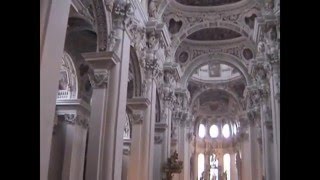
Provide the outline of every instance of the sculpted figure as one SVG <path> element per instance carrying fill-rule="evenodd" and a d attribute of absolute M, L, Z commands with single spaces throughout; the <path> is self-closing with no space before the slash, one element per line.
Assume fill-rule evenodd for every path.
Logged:
<path fill-rule="evenodd" d="M 156 5 L 155 0 L 151 0 L 150 4 L 149 5 L 149 13 L 150 17 L 156 17 L 157 12 L 157 8 Z"/>

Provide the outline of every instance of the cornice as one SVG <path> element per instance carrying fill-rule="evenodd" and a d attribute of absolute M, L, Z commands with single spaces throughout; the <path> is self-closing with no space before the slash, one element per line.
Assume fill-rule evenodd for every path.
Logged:
<path fill-rule="evenodd" d="M 178 2 L 174 0 L 170 1 L 168 6 L 173 7 L 171 8 L 182 10 L 180 11 L 195 12 L 220 12 L 232 10 L 231 11 L 237 10 L 240 8 L 246 7 L 247 6 L 251 4 L 255 4 L 255 1 L 253 0 L 244 0 L 234 3 L 224 5 L 216 6 L 195 6 L 185 5 Z"/>
<path fill-rule="evenodd" d="M 214 46 L 220 46 L 218 47 L 225 46 L 234 46 L 235 42 L 237 44 L 246 43 L 248 41 L 246 37 L 241 36 L 241 37 L 225 40 L 221 40 L 207 41 L 202 41 L 186 39 L 181 43 L 193 46 Z"/>

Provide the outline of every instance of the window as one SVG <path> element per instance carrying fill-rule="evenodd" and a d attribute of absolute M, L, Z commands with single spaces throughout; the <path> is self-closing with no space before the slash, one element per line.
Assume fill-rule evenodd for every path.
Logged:
<path fill-rule="evenodd" d="M 206 133 L 206 129 L 204 125 L 202 124 L 200 124 L 199 127 L 199 137 L 202 138 L 204 137 Z"/>
<path fill-rule="evenodd" d="M 226 174 L 227 178 L 225 179 L 230 180 L 230 154 L 225 154 L 223 157 L 224 171 L 223 175 L 225 176 Z"/>
<path fill-rule="evenodd" d="M 216 125 L 212 125 L 209 130 L 210 135 L 212 138 L 216 138 L 219 134 L 219 130 L 217 126 Z"/>
<path fill-rule="evenodd" d="M 204 154 L 200 153 L 198 156 L 198 180 L 200 180 L 201 177 L 203 172 L 204 172 Z"/>
<path fill-rule="evenodd" d="M 218 180 L 218 160 L 216 159 L 216 155 L 214 154 L 212 155 L 210 155 L 210 180 Z"/>
<path fill-rule="evenodd" d="M 233 125 L 233 130 L 235 136 L 237 133 L 237 128 L 236 124 Z"/>
<path fill-rule="evenodd" d="M 222 133 L 225 138 L 228 138 L 230 135 L 230 129 L 228 124 L 225 124 L 222 129 Z"/>

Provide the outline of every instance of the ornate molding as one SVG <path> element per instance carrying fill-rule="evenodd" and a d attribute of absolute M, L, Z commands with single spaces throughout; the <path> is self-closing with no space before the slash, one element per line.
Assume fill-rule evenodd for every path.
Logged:
<path fill-rule="evenodd" d="M 88 128 L 89 124 L 88 126 L 88 118 L 85 117 L 81 115 L 77 114 L 64 114 L 62 121 L 65 122 L 69 124 L 75 125 L 75 124 L 80 126 L 84 128 Z"/>
<path fill-rule="evenodd" d="M 109 77 L 109 73 L 108 71 L 105 71 L 101 72 L 96 72 L 93 74 L 89 73 L 88 75 L 90 83 L 91 83 L 91 85 L 94 89 L 107 88 L 108 81 Z"/>
<path fill-rule="evenodd" d="M 103 1 L 101 0 L 93 0 L 93 6 L 95 10 L 95 14 L 97 23 L 96 24 L 98 33 L 98 47 L 99 51 L 105 51 L 107 47 L 107 37 L 108 31 L 107 26 L 108 26 L 106 17 L 107 14 L 105 10 Z M 114 0 L 110 0 L 108 1 L 112 1 Z"/>
<path fill-rule="evenodd" d="M 160 4 L 160 1 L 158 0 L 151 0 L 149 3 L 148 7 L 148 11 L 149 17 L 156 19 L 157 18 L 159 14 L 158 12 L 158 8 Z"/>
<path fill-rule="evenodd" d="M 147 78 L 150 79 L 156 78 L 161 75 L 162 71 L 161 67 L 160 66 L 158 61 L 159 61 L 155 54 L 148 58 L 147 56 L 145 63 L 145 67 L 144 67 L 146 75 Z"/>
<path fill-rule="evenodd" d="M 144 116 L 143 112 L 141 111 L 135 111 L 137 112 L 133 112 L 132 116 L 133 120 L 132 118 L 132 123 L 133 125 L 137 125 L 142 124 Z"/>
<path fill-rule="evenodd" d="M 129 23 L 131 18 L 133 18 L 134 13 L 135 9 L 131 3 L 129 3 L 121 1 L 115 1 L 114 4 L 112 13 L 113 19 L 113 24 L 115 28 L 117 28 L 124 29 L 127 23 Z"/>
<path fill-rule="evenodd" d="M 158 135 L 154 136 L 154 143 L 157 144 L 161 144 L 163 141 L 163 137 L 161 135 Z"/>

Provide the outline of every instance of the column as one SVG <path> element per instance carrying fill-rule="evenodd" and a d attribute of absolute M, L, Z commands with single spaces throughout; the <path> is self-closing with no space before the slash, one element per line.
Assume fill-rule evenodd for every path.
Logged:
<path fill-rule="evenodd" d="M 250 175 L 252 179 L 256 179 L 254 178 L 259 177 L 258 174 L 258 160 L 257 153 L 258 149 L 257 144 L 257 140 L 255 126 L 254 124 L 250 124 L 249 129 L 249 136 L 250 152 L 249 151 L 251 158 L 250 156 L 251 162 L 251 171 Z"/>
<path fill-rule="evenodd" d="M 122 2 L 118 4 L 114 4 L 115 7 L 120 6 L 120 11 L 113 11 L 113 32 L 109 38 L 108 49 L 116 52 L 120 60 L 110 71 L 108 86 L 108 92 L 107 96 L 108 102 L 106 114 L 107 114 L 104 135 L 105 140 L 103 146 L 103 155 L 101 164 L 103 169 L 101 180 L 116 180 L 121 179 L 123 148 L 123 133 L 126 116 L 127 90 L 130 55 L 130 40 L 128 35 L 124 28 L 127 17 L 131 12 L 132 8 L 128 7 L 129 4 Z"/>
<path fill-rule="evenodd" d="M 150 103 L 149 99 L 148 99 L 141 97 L 134 97 L 136 98 L 128 99 L 127 106 L 131 109 L 133 118 L 132 127 L 132 134 L 130 157 L 128 169 L 128 180 L 140 180 L 141 178 L 141 173 L 142 159 L 141 159 L 144 154 L 142 154 L 142 137 L 146 135 L 143 134 L 142 126 L 144 115 L 146 109 Z"/>
<path fill-rule="evenodd" d="M 166 152 L 164 141 L 163 141 L 165 137 L 164 136 L 165 127 L 156 123 L 155 131 L 154 144 L 154 155 L 153 174 L 153 180 L 163 180 L 161 179 L 165 178 L 165 174 L 163 171 L 164 164 L 168 163 L 167 162 L 167 159 L 163 160 L 164 154 L 165 150 Z"/>
<path fill-rule="evenodd" d="M 182 124 L 180 128 L 179 143 L 179 158 L 182 162 L 183 160 L 183 167 L 182 171 L 179 175 L 179 179 L 181 180 L 185 180 L 190 179 L 188 178 L 190 173 L 189 173 L 188 169 L 190 162 L 189 163 L 189 158 L 188 144 L 186 130 L 185 124 Z"/>
<path fill-rule="evenodd" d="M 271 97 L 270 95 L 271 100 L 272 118 L 273 128 L 274 142 L 274 146 L 275 164 L 275 175 L 276 180 L 280 180 L 280 69 L 280 65 L 279 61 L 272 63 L 272 73 L 270 79 L 270 85 Z"/>
<path fill-rule="evenodd" d="M 102 165 L 103 147 L 106 141 L 106 132 L 105 128 L 109 126 L 107 122 L 107 116 L 110 116 L 107 112 L 107 107 L 109 100 L 107 96 L 109 92 L 108 91 L 107 87 L 110 74 L 110 70 L 120 61 L 118 57 L 113 53 L 111 52 L 100 52 L 96 53 L 89 53 L 83 54 L 83 56 L 93 69 L 93 74 L 90 74 L 90 80 L 93 91 L 91 101 L 91 115 L 89 125 L 89 136 L 87 153 L 86 170 L 86 179 L 99 180 L 102 178 Z"/>
<path fill-rule="evenodd" d="M 142 172 L 141 174 L 142 176 L 141 180 L 149 180 L 153 178 L 153 166 L 154 139 L 155 121 L 155 117 L 156 111 L 155 107 L 156 99 L 156 84 L 154 79 L 153 78 L 149 78 L 147 83 L 146 85 L 148 90 L 146 94 L 147 94 L 147 98 L 150 99 L 150 104 L 147 108 L 145 113 L 144 118 L 142 125 L 143 132 L 144 136 L 142 136 L 142 155 L 143 153 L 142 160 L 142 164 L 141 168 Z"/>
<path fill-rule="evenodd" d="M 63 166 L 62 173 L 62 180 L 83 180 L 84 166 L 85 151 L 88 120 L 87 118 L 80 114 L 65 114 L 65 119 L 68 123 L 67 127 L 65 143 L 65 149 Z"/>
<path fill-rule="evenodd" d="M 264 103 L 261 108 L 261 118 L 262 136 L 263 156 L 264 165 L 265 171 L 265 180 L 274 180 L 275 178 L 274 170 L 275 166 L 274 161 L 274 157 L 272 151 L 273 146 L 272 145 L 271 140 L 272 142 L 272 123 L 271 119 L 270 110 L 268 110 L 267 105 Z"/>
<path fill-rule="evenodd" d="M 41 19 L 40 30 L 43 32 L 40 32 L 41 39 L 40 46 L 41 47 L 40 54 L 40 125 L 40 180 L 46 180 L 48 177 L 48 172 L 50 156 L 51 143 L 53 127 L 53 123 L 55 112 L 56 99 L 58 87 L 59 75 L 59 70 L 63 53 L 68 18 L 70 5 L 70 0 L 58 0 L 56 1 L 42 1 L 41 3 L 40 14 L 45 16 Z"/>

